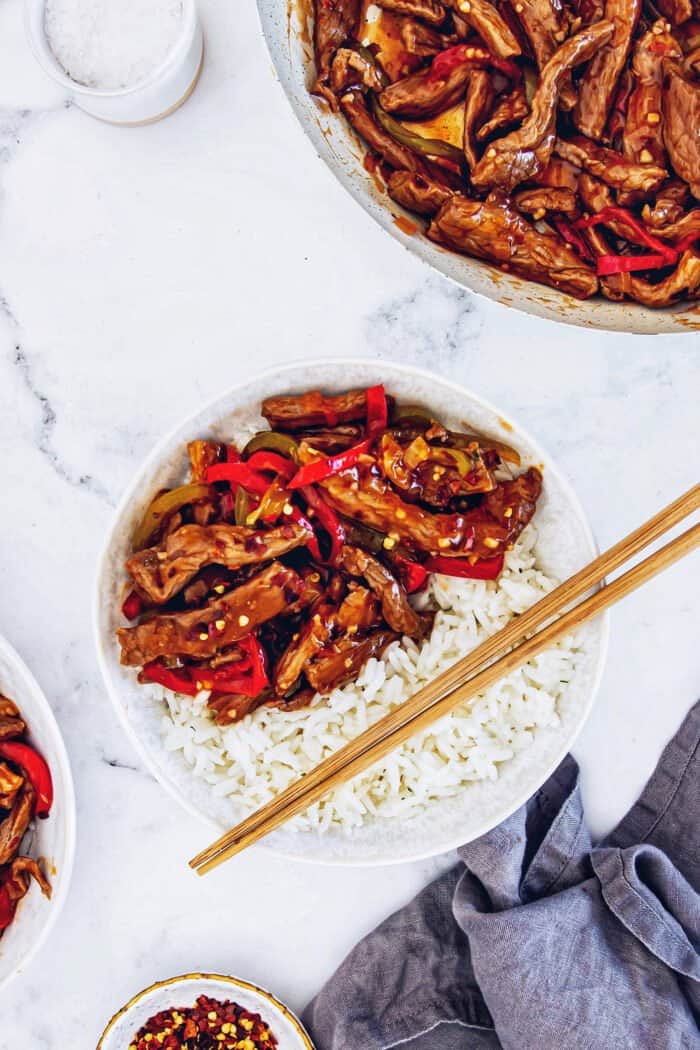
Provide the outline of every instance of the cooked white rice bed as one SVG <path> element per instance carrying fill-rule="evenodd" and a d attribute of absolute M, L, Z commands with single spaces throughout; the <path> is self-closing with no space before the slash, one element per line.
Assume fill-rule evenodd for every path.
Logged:
<path fill-rule="evenodd" d="M 499 581 L 487 582 L 434 576 L 420 603 L 432 600 L 438 608 L 431 637 L 419 646 L 407 638 L 393 643 L 379 660 L 370 659 L 357 680 L 333 691 L 329 698 L 315 697 L 312 706 L 293 712 L 262 708 L 236 725 L 217 727 L 207 711 L 207 692 L 194 699 L 160 690 L 166 710 L 162 725 L 165 748 L 181 753 L 186 764 L 220 796 L 230 799 L 233 819 L 239 819 L 263 804 L 446 669 L 459 658 L 533 604 L 558 583 L 538 568 L 535 554 L 536 530 L 530 525 L 508 556 Z M 530 745 L 537 730 L 558 726 L 557 704 L 575 669 L 576 647 L 570 636 L 416 736 L 372 768 L 315 804 L 288 826 L 299 829 L 351 829 L 375 819 L 407 815 L 431 801 L 455 796 L 470 782 L 497 779 L 499 766 Z"/>

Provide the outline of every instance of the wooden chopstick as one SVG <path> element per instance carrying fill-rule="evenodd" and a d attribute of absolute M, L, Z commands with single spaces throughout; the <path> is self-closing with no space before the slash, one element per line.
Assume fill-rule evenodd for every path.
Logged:
<path fill-rule="evenodd" d="M 401 743 L 474 694 L 483 690 L 571 629 L 608 607 L 698 545 L 698 525 L 568 612 L 563 610 L 628 560 L 700 507 L 700 484 L 690 490 L 568 580 L 417 693 L 327 759 L 189 862 L 201 875 L 247 847 L 345 781 L 367 768 Z M 548 621 L 559 612 L 561 617 L 512 652 L 512 646 Z M 499 655 L 501 660 L 488 666 Z"/>

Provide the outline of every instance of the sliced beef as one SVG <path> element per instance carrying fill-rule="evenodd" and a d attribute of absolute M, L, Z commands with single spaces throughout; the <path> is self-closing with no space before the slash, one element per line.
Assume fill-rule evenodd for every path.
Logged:
<path fill-rule="evenodd" d="M 264 532 L 254 528 L 222 524 L 203 526 L 186 524 L 168 537 L 162 545 L 137 552 L 126 561 L 126 568 L 139 591 L 155 604 L 163 604 L 175 595 L 206 565 L 220 565 L 232 570 L 273 560 L 304 544 L 309 536 L 307 529 L 291 523 Z"/>
<path fill-rule="evenodd" d="M 26 726 L 20 715 L 19 710 L 15 704 L 8 698 L 0 693 L 0 741 L 10 739 L 17 736 L 21 736 L 26 731 Z"/>
<path fill-rule="evenodd" d="M 437 213 L 441 206 L 452 196 L 452 192 L 440 184 L 422 175 L 406 171 L 396 171 L 391 174 L 388 180 L 388 192 L 392 199 L 408 210 L 419 214 L 432 216 Z"/>
<path fill-rule="evenodd" d="M 306 669 L 307 678 L 314 689 L 321 694 L 326 694 L 356 677 L 370 658 L 380 656 L 392 641 L 396 640 L 400 635 L 388 629 L 380 628 L 363 637 L 358 635 L 346 635 L 322 651 L 309 665 Z"/>
<path fill-rule="evenodd" d="M 508 542 L 513 544 L 533 517 L 542 491 L 542 475 L 537 468 L 531 468 L 513 480 L 501 482 L 495 489 L 485 495 L 481 509 L 508 531 Z"/>
<path fill-rule="evenodd" d="M 23 785 L 24 781 L 23 776 L 14 772 L 7 763 L 0 761 L 0 808 L 10 810 L 13 806 L 16 800 L 18 794 Z"/>
<path fill-rule="evenodd" d="M 674 272 L 658 284 L 652 284 L 632 275 L 623 275 L 630 278 L 625 287 L 626 295 L 645 306 L 657 308 L 669 306 L 684 299 L 693 300 L 700 298 L 700 256 L 691 250 L 684 252 Z"/>
<path fill-rule="evenodd" d="M 507 59 L 519 56 L 522 51 L 519 41 L 498 8 L 487 0 L 449 0 L 449 4 L 459 15 L 478 35 L 484 42 L 491 53 L 500 58 Z"/>
<path fill-rule="evenodd" d="M 265 694 L 255 697 L 238 694 L 213 694 L 207 702 L 208 709 L 213 712 L 215 720 L 218 725 L 229 725 L 240 721 L 248 715 L 252 713 L 266 702 Z"/>
<path fill-rule="evenodd" d="M 187 447 L 190 466 L 190 479 L 192 483 L 201 483 L 205 482 L 208 468 L 221 461 L 225 458 L 225 447 L 222 443 L 203 440 L 196 440 L 189 443 Z"/>
<path fill-rule="evenodd" d="M 578 213 L 578 203 L 576 193 L 570 189 L 564 188 L 541 187 L 522 191 L 515 195 L 514 202 L 520 211 L 531 216 L 537 220 L 542 218 L 549 213 L 560 213 L 572 217 Z"/>
<path fill-rule="evenodd" d="M 333 454 L 351 447 L 361 441 L 364 435 L 364 430 L 361 426 L 346 425 L 329 428 L 322 428 L 299 431 L 297 435 L 300 440 L 305 440 L 316 449 L 326 454 Z"/>
<path fill-rule="evenodd" d="M 341 48 L 335 54 L 331 68 L 330 81 L 332 89 L 335 93 L 339 94 L 351 87 L 360 87 L 379 92 L 384 87 L 384 82 L 378 67 L 366 57 L 355 50 L 348 48 Z"/>
<path fill-rule="evenodd" d="M 279 396 L 266 398 L 262 403 L 261 412 L 273 430 L 295 431 L 313 427 L 330 427 L 365 419 L 367 410 L 366 401 L 366 394 L 364 390 L 355 390 L 337 395 L 325 395 L 317 390 L 298 395 Z"/>
<path fill-rule="evenodd" d="M 28 827 L 34 813 L 36 797 L 34 789 L 27 779 L 25 780 L 9 814 L 0 824 L 0 865 L 9 864 L 15 857 L 20 847 L 22 839 Z"/>
<path fill-rule="evenodd" d="M 556 0 L 513 0 L 512 7 L 530 43 L 539 69 L 542 70 L 568 35 L 569 21 L 567 8 Z M 567 109 L 571 108 L 575 102 L 575 93 L 570 78 L 562 87 L 561 93 Z"/>
<path fill-rule="evenodd" d="M 245 636 L 261 624 L 286 611 L 298 598 L 304 587 L 303 579 L 292 569 L 278 562 L 273 562 L 250 580 L 200 609 L 180 614 L 158 615 L 134 627 L 118 629 L 117 635 L 122 649 L 121 662 L 129 666 L 142 666 L 162 656 L 188 656 L 197 659 L 206 659 Z"/>
<path fill-rule="evenodd" d="M 331 506 L 339 513 L 358 520 L 369 527 L 385 534 L 385 544 L 392 545 L 399 542 L 411 550 L 459 556 L 469 545 L 471 534 L 461 515 L 431 513 L 401 499 L 386 481 L 370 468 L 358 467 L 337 474 L 320 483 Z"/>
<path fill-rule="evenodd" d="M 557 51 L 543 69 L 532 103 L 531 111 L 520 127 L 503 138 L 496 140 L 490 145 L 479 163 L 471 173 L 471 182 L 479 189 L 498 188 L 507 192 L 542 171 L 550 158 L 556 138 L 555 128 L 559 94 L 567 76 L 574 68 L 590 58 L 613 36 L 613 25 L 608 22 L 599 22 L 568 39 Z"/>
<path fill-rule="evenodd" d="M 476 135 L 491 109 L 494 99 L 494 89 L 491 74 L 487 69 L 477 69 L 472 70 L 469 80 L 464 108 L 463 149 L 468 166 L 471 172 L 476 166 L 479 158 L 476 145 Z"/>
<path fill-rule="evenodd" d="M 325 98 L 335 107 L 335 97 L 328 86 L 332 58 L 339 47 L 355 36 L 355 32 L 358 25 L 361 7 L 361 0 L 315 0 L 314 40 L 317 75 L 313 90 Z"/>
<path fill-rule="evenodd" d="M 664 139 L 674 172 L 687 182 L 693 195 L 700 200 L 700 81 L 692 81 L 675 62 L 667 65 L 667 82 L 663 93 Z"/>
<path fill-rule="evenodd" d="M 557 138 L 555 148 L 557 155 L 580 168 L 584 169 L 616 190 L 649 194 L 658 189 L 666 179 L 668 174 L 666 170 L 651 164 L 639 164 L 628 160 L 618 152 L 598 145 L 590 140 L 581 136 L 570 139 Z"/>
<path fill-rule="evenodd" d="M 664 60 L 668 57 L 680 58 L 682 53 L 677 43 L 666 29 L 667 23 L 659 20 L 636 43 L 632 63 L 634 85 L 627 103 L 622 141 L 622 150 L 625 157 L 637 163 L 653 163 L 660 167 L 666 168 L 667 160 L 663 137 L 662 94 Z"/>
<path fill-rule="evenodd" d="M 457 34 L 448 34 L 439 32 L 420 21 L 406 18 L 401 25 L 401 38 L 404 48 L 409 54 L 421 57 L 432 57 L 457 43 L 458 39 Z"/>
<path fill-rule="evenodd" d="M 634 32 L 640 15 L 641 0 L 606 0 L 604 15 L 605 20 L 614 26 L 614 32 L 590 63 L 578 84 L 578 101 L 574 114 L 574 120 L 579 131 L 584 135 L 597 140 L 601 139 L 612 107 L 619 78 L 626 65 Z"/>
<path fill-rule="evenodd" d="M 596 275 L 567 244 L 553 234 L 541 233 L 511 206 L 507 198 L 494 194 L 486 201 L 478 201 L 455 195 L 442 208 L 429 228 L 428 235 L 433 239 L 455 250 L 490 261 L 519 276 L 550 285 L 578 298 L 587 298 L 597 292 L 598 282 Z"/>
<path fill-rule="evenodd" d="M 444 22 L 446 17 L 445 8 L 435 0 L 376 0 L 378 6 L 384 9 L 421 20 L 429 25 L 438 26 Z"/>
<path fill-rule="evenodd" d="M 464 97 L 473 69 L 465 63 L 453 67 L 445 78 L 434 78 L 429 70 L 422 70 L 400 79 L 383 90 L 380 96 L 380 104 L 384 110 L 399 117 L 409 119 L 425 119 L 442 112 L 458 102 Z"/>
<path fill-rule="evenodd" d="M 381 601 L 382 615 L 392 629 L 415 638 L 422 637 L 425 633 L 425 623 L 411 605 L 404 589 L 388 568 L 377 559 L 360 548 L 347 545 L 343 549 L 341 560 L 342 568 L 351 575 L 364 578 L 369 586 Z"/>
<path fill-rule="evenodd" d="M 516 84 L 510 92 L 502 96 L 497 102 L 488 120 L 483 123 L 476 133 L 476 138 L 479 143 L 485 141 L 492 135 L 499 131 L 504 131 L 521 122 L 529 112 L 529 106 L 523 84 Z"/>

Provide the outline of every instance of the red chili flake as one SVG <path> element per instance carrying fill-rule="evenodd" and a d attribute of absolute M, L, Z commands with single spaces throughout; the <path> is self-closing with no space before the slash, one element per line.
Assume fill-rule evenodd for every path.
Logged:
<path fill-rule="evenodd" d="M 257 1014 L 249 1011 L 230 1000 L 221 1001 L 201 995 L 193 1007 L 172 1009 L 160 1012 L 149 1019 L 133 1038 L 128 1050 L 152 1050 L 156 1047 L 166 1050 L 237 1050 L 243 1046 L 246 1050 L 276 1050 L 278 1043 L 268 1024 Z"/>

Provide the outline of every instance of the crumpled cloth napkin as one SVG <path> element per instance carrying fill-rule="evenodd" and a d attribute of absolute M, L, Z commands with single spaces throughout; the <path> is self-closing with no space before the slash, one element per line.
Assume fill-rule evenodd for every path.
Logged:
<path fill-rule="evenodd" d="M 356 947 L 305 1013 L 305 1022 L 319 1050 L 383 1050 L 400 1045 L 403 1050 L 517 1050 L 683 1050 L 700 1046 L 700 700 L 666 748 L 639 800 L 608 838 L 594 847 L 586 827 L 575 760 L 568 756 L 541 790 L 501 826 L 459 850 L 460 864 L 439 878 Z"/>

